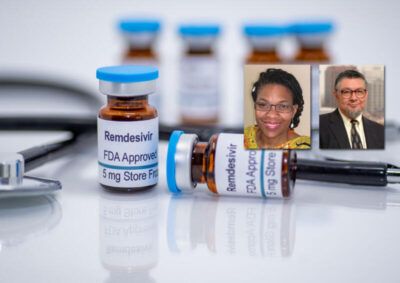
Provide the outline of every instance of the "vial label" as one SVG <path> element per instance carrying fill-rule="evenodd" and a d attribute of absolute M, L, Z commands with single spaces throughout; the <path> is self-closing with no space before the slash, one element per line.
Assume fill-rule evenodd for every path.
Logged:
<path fill-rule="evenodd" d="M 157 184 L 158 178 L 158 117 L 153 119 L 142 121 L 111 121 L 98 118 L 98 152 L 99 174 L 99 182 L 104 185 L 113 187 L 130 188 L 138 188 Z"/>
<path fill-rule="evenodd" d="M 188 56 L 182 60 L 180 67 L 180 103 L 181 115 L 189 117 L 203 119 L 215 118 L 218 114 L 218 63 L 217 58 L 210 56 Z"/>
<path fill-rule="evenodd" d="M 283 151 L 245 150 L 243 143 L 243 135 L 233 134 L 220 134 L 217 143 L 215 161 L 215 178 L 218 194 L 223 195 L 251 196 L 258 197 L 271 197 L 282 198 L 282 159 Z"/>

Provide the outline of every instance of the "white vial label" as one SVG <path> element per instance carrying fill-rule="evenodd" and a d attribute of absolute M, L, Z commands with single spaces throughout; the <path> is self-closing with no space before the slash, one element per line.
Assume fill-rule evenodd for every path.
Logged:
<path fill-rule="evenodd" d="M 153 119 L 142 121 L 111 121 L 98 118 L 98 152 L 99 174 L 99 182 L 104 185 L 113 187 L 130 188 L 137 188 L 154 185 L 158 180 L 158 117 Z"/>
<path fill-rule="evenodd" d="M 181 114 L 186 117 L 197 119 L 211 119 L 218 116 L 218 105 L 219 101 L 218 96 L 218 62 L 216 58 L 211 56 L 188 56 L 182 60 L 180 67 L 180 102 Z"/>
<path fill-rule="evenodd" d="M 252 150 L 246 150 L 243 145 L 244 141 L 243 135 L 233 134 L 220 134 L 217 142 L 215 162 L 215 178 L 218 194 L 223 195 L 251 196 L 258 197 L 271 197 L 282 198 L 282 151 Z"/>

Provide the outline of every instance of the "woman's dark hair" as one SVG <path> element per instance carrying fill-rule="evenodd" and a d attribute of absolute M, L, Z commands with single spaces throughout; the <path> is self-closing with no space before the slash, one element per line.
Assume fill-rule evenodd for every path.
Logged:
<path fill-rule="evenodd" d="M 304 101 L 302 93 L 302 89 L 299 83 L 295 77 L 291 74 L 281 69 L 269 68 L 265 72 L 261 72 L 257 81 L 253 85 L 251 93 L 254 102 L 256 102 L 258 91 L 264 86 L 270 84 L 276 84 L 281 85 L 287 88 L 291 92 L 293 100 L 293 104 L 299 106 L 293 120 L 294 127 L 297 127 L 300 121 L 300 117 L 303 110 Z"/>

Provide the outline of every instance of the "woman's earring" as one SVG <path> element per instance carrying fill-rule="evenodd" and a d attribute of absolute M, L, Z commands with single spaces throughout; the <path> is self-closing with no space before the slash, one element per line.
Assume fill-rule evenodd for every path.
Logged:
<path fill-rule="evenodd" d="M 293 129 L 294 127 L 294 123 L 292 118 L 290 125 L 289 126 L 290 129 Z"/>

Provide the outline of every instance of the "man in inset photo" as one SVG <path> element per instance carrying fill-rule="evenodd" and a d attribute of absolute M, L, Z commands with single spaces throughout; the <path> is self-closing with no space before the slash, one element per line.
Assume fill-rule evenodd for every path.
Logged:
<path fill-rule="evenodd" d="M 320 135 L 320 149 L 384 149 L 384 139 L 383 110 L 381 114 L 382 124 L 367 118 L 365 114 L 367 106 L 369 101 L 373 102 L 374 96 L 379 94 L 370 90 L 365 76 L 354 67 L 353 68 L 344 70 L 339 73 L 334 81 L 332 92 L 336 106 L 336 109 L 332 112 L 320 115 L 320 123 L 319 127 Z M 383 106 L 383 78 L 378 78 L 381 80 L 379 87 L 374 89 L 382 90 L 381 96 L 381 101 L 374 103 Z M 339 68 L 334 66 L 326 68 L 325 75 L 331 73 Z"/>

